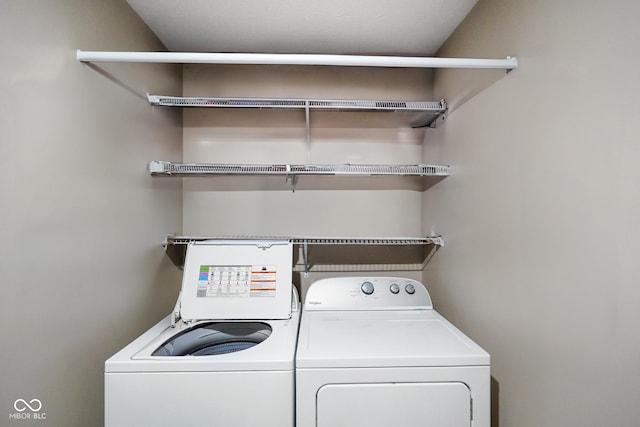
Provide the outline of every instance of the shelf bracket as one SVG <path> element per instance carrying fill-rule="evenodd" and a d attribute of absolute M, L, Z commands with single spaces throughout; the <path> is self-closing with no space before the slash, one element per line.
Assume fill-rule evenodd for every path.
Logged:
<path fill-rule="evenodd" d="M 302 246 L 303 253 L 304 273 L 304 278 L 308 278 L 309 276 L 309 272 L 310 268 L 308 256 L 308 243 L 309 242 L 305 241 Z"/>
<path fill-rule="evenodd" d="M 429 251 L 425 257 L 425 258 L 422 264 L 424 269 L 429 262 L 430 262 L 432 258 L 440 248 L 444 247 L 444 239 L 440 236 L 433 238 L 433 242 L 434 244 Z"/>
<path fill-rule="evenodd" d="M 306 134 L 306 143 L 307 159 L 307 163 L 311 163 L 311 146 L 310 123 L 310 104 L 309 100 L 305 100 L 305 112 Z"/>
<path fill-rule="evenodd" d="M 286 169 L 285 184 L 290 183 L 291 184 L 292 192 L 295 192 L 295 188 L 298 181 L 298 175 L 292 173 L 292 169 L 290 164 L 286 164 L 288 165 L 285 165 Z"/>

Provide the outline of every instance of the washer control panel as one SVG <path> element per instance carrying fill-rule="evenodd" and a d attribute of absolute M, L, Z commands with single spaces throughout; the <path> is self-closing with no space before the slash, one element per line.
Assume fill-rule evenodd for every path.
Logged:
<path fill-rule="evenodd" d="M 431 299 L 424 285 L 413 279 L 397 277 L 339 277 L 320 280 L 311 285 L 306 295 L 304 308 L 308 310 L 380 310 L 433 309 Z"/>

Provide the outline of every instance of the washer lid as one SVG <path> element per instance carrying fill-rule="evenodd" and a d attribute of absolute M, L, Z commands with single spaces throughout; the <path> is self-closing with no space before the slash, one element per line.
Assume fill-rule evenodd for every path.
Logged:
<path fill-rule="evenodd" d="M 303 368 L 365 367 L 413 367 L 436 366 L 468 366 L 489 365 L 489 355 L 439 314 L 433 310 L 419 310 L 399 311 L 303 311 L 297 350 L 296 366 Z"/>
<path fill-rule="evenodd" d="M 292 243 L 288 240 L 216 240 L 191 243 L 187 248 L 180 301 L 180 315 L 185 321 L 219 319 L 286 319 L 291 317 L 292 268 L 293 258 Z"/>

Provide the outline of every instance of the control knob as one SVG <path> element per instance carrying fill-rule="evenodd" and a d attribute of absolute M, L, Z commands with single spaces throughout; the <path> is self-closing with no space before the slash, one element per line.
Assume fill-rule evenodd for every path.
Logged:
<path fill-rule="evenodd" d="M 367 295 L 369 295 L 373 294 L 374 290 L 374 284 L 368 281 L 366 281 L 362 283 L 361 288 L 362 292 Z"/>

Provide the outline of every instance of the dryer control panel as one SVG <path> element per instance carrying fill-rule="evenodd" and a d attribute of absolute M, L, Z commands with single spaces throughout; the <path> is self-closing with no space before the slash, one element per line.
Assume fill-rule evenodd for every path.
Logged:
<path fill-rule="evenodd" d="M 306 310 L 409 310 L 413 309 L 422 310 L 433 309 L 432 302 L 427 290 L 423 284 L 413 279 L 396 277 L 340 277 L 320 280 L 312 284 L 306 294 L 304 308 Z"/>

